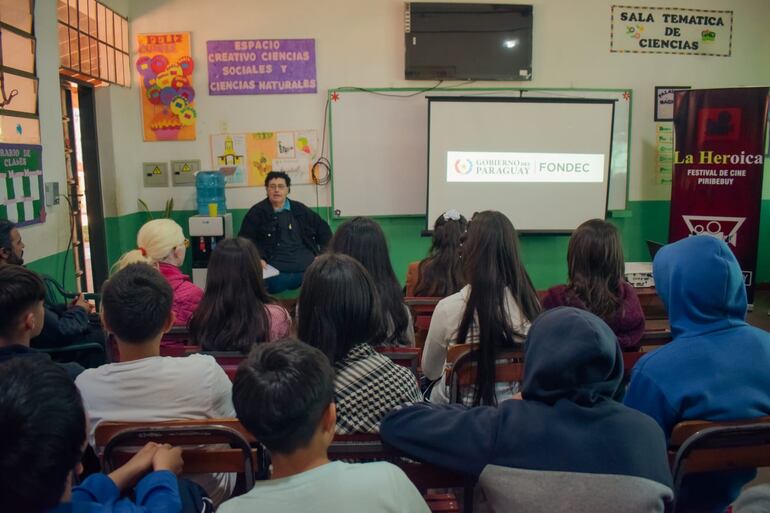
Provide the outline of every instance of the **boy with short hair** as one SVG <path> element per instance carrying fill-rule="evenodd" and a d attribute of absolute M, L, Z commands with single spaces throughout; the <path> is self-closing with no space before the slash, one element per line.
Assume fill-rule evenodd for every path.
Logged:
<path fill-rule="evenodd" d="M 44 306 L 45 288 L 43 282 L 37 274 L 18 265 L 0 265 L 0 362 L 22 357 L 38 360 L 51 360 L 48 355 L 30 348 L 30 341 L 41 332 L 44 324 L 45 311 Z M 72 380 L 84 369 L 76 363 L 61 364 Z"/>
<path fill-rule="evenodd" d="M 76 379 L 90 422 L 89 442 L 93 445 L 95 425 L 104 420 L 121 421 L 156 421 L 231 417 L 235 415 L 231 399 L 231 383 L 224 371 L 212 356 L 198 354 L 182 357 L 160 357 L 160 339 L 174 324 L 174 316 L 171 309 L 173 293 L 167 281 L 157 270 L 146 264 L 131 264 L 112 276 L 103 286 L 101 308 L 102 322 L 106 330 L 113 335 L 121 356 L 121 361 L 86 370 Z M 217 505 L 229 495 L 235 483 L 235 474 L 224 473 L 188 476 L 203 487 Z"/>
<path fill-rule="evenodd" d="M 313 511 L 317 513 L 379 512 L 429 512 L 428 506 L 413 485 L 398 467 L 386 462 L 352 464 L 328 460 L 327 450 L 334 437 L 336 421 L 334 398 L 334 372 L 327 358 L 321 351 L 295 339 L 256 346 L 239 369 L 234 382 L 233 397 L 239 420 L 271 453 L 273 473 L 270 480 L 258 482 L 250 492 L 224 503 L 218 511 L 224 513 Z"/>
<path fill-rule="evenodd" d="M 5 513 L 21 513 L 122 512 L 167 513 L 180 511 L 181 505 L 176 475 L 182 468 L 181 449 L 149 443 L 124 465 L 108 475 L 94 473 L 79 486 L 72 488 L 72 475 L 82 472 L 80 461 L 85 444 L 86 424 L 83 404 L 76 388 L 65 372 L 51 361 L 19 358 L 0 364 L 0 444 L 0 500 Z M 137 482 L 135 503 L 120 498 L 121 492 Z"/>

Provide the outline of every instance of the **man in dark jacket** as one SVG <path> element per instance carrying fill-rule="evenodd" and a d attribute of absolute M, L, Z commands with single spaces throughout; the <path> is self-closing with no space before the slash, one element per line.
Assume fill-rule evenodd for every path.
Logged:
<path fill-rule="evenodd" d="M 249 239 L 256 245 L 262 258 L 263 267 L 270 265 L 279 271 L 278 275 L 267 279 L 266 283 L 269 293 L 277 293 L 285 290 L 299 288 L 306 268 L 318 254 L 322 252 L 332 235 L 329 226 L 319 215 L 302 203 L 287 199 L 290 192 L 291 179 L 285 172 L 272 172 L 267 174 L 265 181 L 267 198 L 254 205 L 245 216 L 238 236 Z"/>
<path fill-rule="evenodd" d="M 85 300 L 83 294 L 78 295 L 70 304 L 55 304 L 53 298 L 46 294 L 44 306 L 44 321 L 42 327 L 42 331 L 38 330 L 31 343 L 33 348 L 54 348 L 78 343 L 95 342 L 105 345 L 105 337 L 98 320 L 98 316 L 91 314 L 93 306 Z M 0 220 L 0 267 L 7 265 L 24 265 L 24 244 L 18 229 L 14 223 L 6 220 Z M 105 363 L 103 354 L 96 352 L 91 353 L 71 355 L 87 367 L 94 367 Z"/>
<path fill-rule="evenodd" d="M 622 391 L 623 360 L 615 335 L 603 321 L 589 312 L 569 307 L 560 307 L 541 314 L 530 328 L 526 343 L 524 378 L 522 385 L 522 400 L 505 400 L 496 407 L 482 406 L 469 409 L 459 405 L 413 405 L 390 413 L 381 423 L 380 434 L 384 441 L 417 459 L 477 477 L 488 511 L 524 511 L 531 513 L 585 512 L 598 513 L 645 513 L 662 512 L 666 502 L 672 499 L 672 487 L 665 438 L 661 429 L 650 417 L 616 402 Z"/>

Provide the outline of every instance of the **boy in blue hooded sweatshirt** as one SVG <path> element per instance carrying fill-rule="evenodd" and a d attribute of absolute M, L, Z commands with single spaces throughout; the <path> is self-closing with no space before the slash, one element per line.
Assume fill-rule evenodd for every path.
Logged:
<path fill-rule="evenodd" d="M 653 272 L 657 291 L 667 309 L 671 326 L 673 341 L 642 358 L 633 369 L 630 384 L 625 397 L 625 404 L 646 413 L 656 420 L 668 437 L 677 423 L 687 420 L 708 420 L 719 421 L 751 418 L 770 415 L 770 334 L 746 324 L 747 299 L 743 276 L 737 260 L 725 242 L 707 236 L 693 236 L 663 247 L 654 257 Z M 686 511 L 709 512 L 722 512 L 737 496 L 743 484 L 752 479 L 754 471 L 699 475 L 685 481 L 678 502 Z"/>
<path fill-rule="evenodd" d="M 381 423 L 380 434 L 383 440 L 417 459 L 476 477 L 491 512 L 525 511 L 529 513 L 642 513 L 663 512 L 665 503 L 672 498 L 671 479 L 663 433 L 652 419 L 615 401 L 622 391 L 623 366 L 621 352 L 615 335 L 604 321 L 589 312 L 569 307 L 560 307 L 541 314 L 531 326 L 526 342 L 524 380 L 522 386 L 522 400 L 505 400 L 497 407 L 481 406 L 470 409 L 459 405 L 416 404 L 390 413 Z"/>

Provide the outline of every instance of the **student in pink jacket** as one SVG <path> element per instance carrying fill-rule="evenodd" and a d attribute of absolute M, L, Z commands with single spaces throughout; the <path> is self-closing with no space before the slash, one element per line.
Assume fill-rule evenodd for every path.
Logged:
<path fill-rule="evenodd" d="M 115 266 L 118 271 L 130 263 L 143 262 L 155 266 L 171 285 L 174 294 L 173 299 L 172 310 L 175 316 L 175 326 L 186 326 L 201 300 L 203 296 L 203 290 L 192 282 L 188 276 L 182 273 L 179 267 L 184 262 L 186 250 L 189 245 L 189 240 L 185 238 L 182 228 L 175 221 L 168 219 L 158 219 L 147 222 L 142 226 L 137 235 L 137 249 L 128 252 L 122 256 Z"/>

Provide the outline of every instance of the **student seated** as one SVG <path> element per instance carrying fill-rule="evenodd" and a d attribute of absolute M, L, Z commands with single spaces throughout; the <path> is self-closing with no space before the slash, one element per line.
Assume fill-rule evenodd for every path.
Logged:
<path fill-rule="evenodd" d="M 44 288 L 45 294 L 44 307 L 44 315 L 42 329 L 30 340 L 30 345 L 35 348 L 54 348 L 79 343 L 95 342 L 105 346 L 105 335 L 101 328 L 95 315 L 90 315 L 93 311 L 93 306 L 85 300 L 83 294 L 78 295 L 70 304 L 58 304 L 54 298 L 49 296 Z M 18 229 L 13 222 L 6 220 L 0 220 L 0 268 L 9 265 L 23 266 L 24 262 L 24 244 Z M 87 366 L 97 366 L 104 363 L 103 355 L 99 353 L 75 354 L 80 363 Z"/>
<path fill-rule="evenodd" d="M 482 493 L 476 494 L 477 500 L 485 497 L 489 511 L 543 513 L 582 511 L 596 513 L 648 513 L 664 511 L 664 503 L 672 499 L 672 480 L 668 464 L 665 438 L 661 430 L 652 419 L 615 401 L 622 391 L 623 363 L 615 335 L 603 321 L 591 313 L 573 308 L 561 307 L 544 313 L 534 322 L 527 337 L 522 400 L 505 400 L 496 407 L 420 404 L 393 411 L 382 423 L 381 436 L 384 441 L 419 460 L 477 477 Z"/>
<path fill-rule="evenodd" d="M 291 316 L 267 294 L 262 277 L 262 268 L 258 251 L 251 241 L 241 237 L 220 242 L 211 255 L 206 278 L 206 291 L 190 322 L 190 330 L 193 343 L 201 346 L 208 351 L 235 351 L 247 354 L 255 343 L 273 341 L 288 336 L 291 326 Z"/>
<path fill-rule="evenodd" d="M 144 224 L 140 229 L 137 235 L 137 248 L 124 254 L 114 266 L 118 271 L 131 263 L 146 263 L 157 268 L 170 285 L 173 291 L 173 301 L 172 308 L 175 318 L 175 326 L 187 326 L 189 320 L 203 296 L 203 290 L 192 282 L 188 276 L 182 273 L 179 268 L 185 260 L 186 250 L 190 243 L 185 237 L 181 226 L 170 219 L 155 219 Z"/>
<path fill-rule="evenodd" d="M 231 382 L 212 356 L 196 354 L 185 357 L 159 357 L 161 337 L 175 322 L 171 308 L 173 293 L 169 284 L 159 272 L 148 264 L 129 264 L 103 284 L 101 313 L 105 329 L 115 338 L 122 361 L 85 371 L 76 380 L 89 420 L 89 444 L 94 445 L 94 430 L 100 421 L 155 421 L 233 417 L 234 413 L 231 398 Z M 221 502 L 233 489 L 235 474 L 205 474 L 188 477 L 203 487 L 215 503 Z"/>
<path fill-rule="evenodd" d="M 0 362 L 22 357 L 38 361 L 50 360 L 49 355 L 30 348 L 30 340 L 41 333 L 44 323 L 45 310 L 44 306 L 45 286 L 38 275 L 18 265 L 2 265 L 0 269 Z M 83 371 L 83 367 L 75 362 L 60 364 L 73 381 Z"/>
<path fill-rule="evenodd" d="M 511 222 L 500 212 L 486 211 L 475 215 L 469 224 L 462 250 L 462 272 L 468 284 L 458 292 L 441 300 L 435 308 L 427 336 L 422 359 L 422 370 L 429 380 L 442 380 L 433 386 L 429 400 L 438 403 L 447 403 L 449 398 L 444 376 L 448 346 L 452 344 L 478 343 L 479 362 L 475 387 L 463 392 L 462 402 L 467 405 L 494 404 L 518 392 L 518 384 L 495 382 L 495 351 L 520 348 L 530 324 L 540 312 L 540 305 L 532 283 L 520 260 L 517 235 Z"/>
<path fill-rule="evenodd" d="M 0 365 L 0 472 L 0 496 L 4 513 L 119 513 L 164 513 L 179 512 L 182 506 L 176 474 L 182 470 L 181 449 L 149 443 L 124 465 L 108 475 L 94 473 L 78 486 L 72 487 L 73 476 L 82 473 L 81 458 L 85 447 L 86 420 L 80 395 L 67 374 L 50 361 L 34 361 L 30 359 L 16 359 Z M 135 486 L 135 500 L 121 499 L 121 493 Z"/>
<path fill-rule="evenodd" d="M 334 372 L 323 352 L 299 341 L 286 340 L 271 344 L 264 344 L 254 347 L 246 362 L 239 369 L 233 385 L 233 398 L 239 421 L 271 452 L 272 474 L 269 480 L 257 482 L 252 490 L 223 504 L 219 509 L 220 513 L 287 512 L 341 513 L 428 512 L 428 507 L 419 493 L 399 468 L 387 462 L 352 464 L 328 460 L 327 450 L 335 435 Z"/>
<path fill-rule="evenodd" d="M 330 248 L 332 252 L 348 255 L 359 261 L 368 272 L 376 286 L 387 329 L 384 344 L 415 346 L 414 326 L 408 307 L 404 304 L 402 292 L 391 263 L 387 244 L 384 233 L 381 228 L 374 220 L 364 217 L 356 217 L 345 222 L 338 227 L 330 243 Z"/>
<path fill-rule="evenodd" d="M 570 306 L 590 311 L 604 320 L 617 336 L 623 350 L 637 350 L 645 328 L 645 320 L 641 305 L 634 289 L 624 278 L 625 265 L 622 247 L 617 229 L 613 224 L 599 219 L 592 219 L 581 224 L 573 233 L 569 242 L 567 254 L 569 282 L 565 285 L 560 285 L 550 288 L 543 300 L 543 307 L 548 309 L 560 306 Z"/>
<path fill-rule="evenodd" d="M 644 356 L 634 367 L 624 403 L 641 411 L 656 420 L 668 437 L 677 423 L 688 420 L 722 421 L 770 416 L 770 333 L 751 326 L 746 322 L 747 300 L 744 278 L 737 260 L 725 242 L 708 236 L 692 236 L 661 248 L 654 257 L 653 274 L 657 292 L 667 309 L 673 341 Z M 755 471 L 741 471 L 730 473 L 711 473 L 685 477 L 682 492 L 677 500 L 683 511 L 702 512 L 722 512 L 737 496 L 742 486 L 753 478 Z"/>
<path fill-rule="evenodd" d="M 335 384 L 338 433 L 377 432 L 380 420 L 392 409 L 401 404 L 421 400 L 415 376 L 408 368 L 395 364 L 391 359 L 376 352 L 374 348 L 384 339 L 385 328 L 376 287 L 368 273 L 361 264 L 349 256 L 338 254 L 326 254 L 318 257 L 307 269 L 297 308 L 298 321 L 297 336 L 303 341 L 321 350 L 335 367 L 336 373 Z"/>
<path fill-rule="evenodd" d="M 406 297 L 445 297 L 457 292 L 466 284 L 462 274 L 459 249 L 461 236 L 465 233 L 468 221 L 456 210 L 452 209 L 447 211 L 437 218 L 434 224 L 431 245 L 428 256 L 420 262 L 413 262 L 409 264 L 406 279 Z"/>

